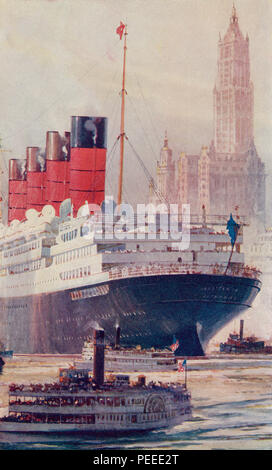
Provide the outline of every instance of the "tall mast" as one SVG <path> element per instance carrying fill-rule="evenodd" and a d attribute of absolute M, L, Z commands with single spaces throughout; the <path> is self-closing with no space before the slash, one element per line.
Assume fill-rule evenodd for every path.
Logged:
<path fill-rule="evenodd" d="M 118 205 L 122 204 L 122 197 L 123 175 L 123 167 L 124 151 L 125 125 L 124 119 L 125 115 L 125 96 L 126 92 L 125 87 L 125 83 L 126 61 L 126 52 L 127 48 L 126 44 L 127 32 L 127 27 L 125 24 L 124 37 L 124 43 L 123 66 L 123 71 L 122 88 L 121 95 L 122 99 L 121 106 L 121 113 L 120 136 L 119 134 L 120 142 L 120 165 L 119 174 L 118 197 Z"/>

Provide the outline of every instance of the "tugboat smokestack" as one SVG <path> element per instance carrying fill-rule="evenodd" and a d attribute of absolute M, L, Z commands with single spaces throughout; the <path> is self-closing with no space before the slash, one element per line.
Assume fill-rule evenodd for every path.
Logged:
<path fill-rule="evenodd" d="M 120 349 L 120 326 L 118 325 L 116 325 L 116 329 L 115 344 L 115 349 Z"/>
<path fill-rule="evenodd" d="M 243 332 L 244 324 L 244 320 L 240 320 L 240 341 L 244 340 L 243 339 Z"/>
<path fill-rule="evenodd" d="M 94 332 L 93 338 L 94 342 L 94 348 L 93 371 L 93 376 L 97 386 L 99 386 L 103 385 L 104 381 L 104 330 L 100 329 L 99 330 L 95 329 Z"/>

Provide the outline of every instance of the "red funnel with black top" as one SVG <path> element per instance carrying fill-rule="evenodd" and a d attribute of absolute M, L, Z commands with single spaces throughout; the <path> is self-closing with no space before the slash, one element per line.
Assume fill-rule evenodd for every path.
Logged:
<path fill-rule="evenodd" d="M 107 117 L 72 116 L 71 126 L 70 171 L 70 196 L 76 212 L 86 202 L 100 205 L 104 201 L 105 187 L 105 174 L 106 162 L 107 140 Z"/>
<path fill-rule="evenodd" d="M 22 221 L 25 217 L 26 205 L 27 192 L 26 169 L 26 159 L 9 159 L 9 193 L 8 216 L 8 223 L 15 219 Z"/>
<path fill-rule="evenodd" d="M 69 137 L 69 133 L 66 133 L 64 141 L 58 131 L 48 131 L 46 138 L 46 189 L 45 196 L 46 204 L 49 204 L 53 206 L 58 214 L 60 205 L 63 201 L 69 197 L 69 182 L 70 178 L 69 171 L 69 164 L 67 152 L 69 152 L 69 143 L 65 144 Z"/>
<path fill-rule="evenodd" d="M 27 171 L 27 199 L 26 208 L 29 209 L 33 208 L 40 212 L 45 204 L 45 186 L 46 180 L 45 165 L 45 161 L 43 157 L 39 154 L 39 147 L 26 147 Z"/>

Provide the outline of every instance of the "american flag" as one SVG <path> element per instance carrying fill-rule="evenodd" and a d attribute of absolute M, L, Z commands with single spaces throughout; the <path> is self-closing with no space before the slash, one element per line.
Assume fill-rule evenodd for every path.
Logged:
<path fill-rule="evenodd" d="M 183 361 L 183 363 L 180 359 L 178 362 L 178 372 L 183 372 L 185 369 L 184 368 L 186 364 L 186 360 Z"/>
<path fill-rule="evenodd" d="M 177 339 L 170 347 L 171 351 L 174 352 L 178 349 L 179 345 L 179 341 Z"/>

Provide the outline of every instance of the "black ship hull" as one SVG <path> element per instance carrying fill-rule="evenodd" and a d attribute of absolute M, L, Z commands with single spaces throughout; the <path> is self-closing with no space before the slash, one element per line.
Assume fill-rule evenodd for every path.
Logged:
<path fill-rule="evenodd" d="M 249 308 L 260 289 L 261 282 L 257 279 L 218 275 L 192 274 L 147 276 L 112 280 L 100 284 L 57 292 L 23 297 L 4 298 L 0 299 L 0 333 L 15 353 L 80 353 L 84 340 L 92 333 L 92 329 L 98 325 L 105 329 L 105 336 L 110 342 L 114 342 L 115 328 L 117 322 L 121 328 L 121 341 L 122 345 L 162 348 L 173 343 L 173 334 L 179 341 L 180 347 L 175 353 L 188 356 L 203 355 L 208 341 L 227 323 L 240 313 Z"/>

